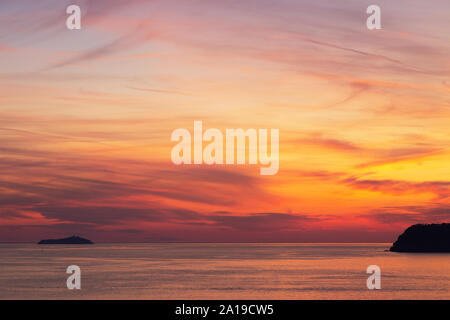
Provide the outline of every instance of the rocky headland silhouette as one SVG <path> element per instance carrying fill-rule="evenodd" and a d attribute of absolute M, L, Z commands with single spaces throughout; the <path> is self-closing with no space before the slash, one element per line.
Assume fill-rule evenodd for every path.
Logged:
<path fill-rule="evenodd" d="M 87 239 L 82 238 L 74 235 L 74 236 L 69 237 L 60 239 L 48 239 L 39 241 L 38 244 L 93 244 L 93 242 Z"/>
<path fill-rule="evenodd" d="M 397 252 L 450 252 L 450 223 L 443 223 L 441 224 L 418 224 L 408 227 L 398 238 L 390 249 L 390 251 Z"/>

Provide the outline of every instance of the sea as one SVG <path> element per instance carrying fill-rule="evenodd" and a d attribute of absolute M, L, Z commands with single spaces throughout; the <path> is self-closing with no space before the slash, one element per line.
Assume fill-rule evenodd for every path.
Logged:
<path fill-rule="evenodd" d="M 70 245 L 0 244 L 0 299 L 184 299 L 219 299 L 277 299 L 300 300 L 323 299 L 450 299 L 450 254 L 426 253 L 396 253 L 387 251 L 390 244 L 322 244 L 213 243 L 158 243 L 128 244 L 111 243 L 113 244 Z M 68 289 L 66 283 L 69 276 L 66 269 L 73 264 L 80 268 L 80 289 Z M 379 266 L 381 289 L 368 289 L 367 280 L 372 274 L 367 273 L 367 268 L 374 265 Z"/>

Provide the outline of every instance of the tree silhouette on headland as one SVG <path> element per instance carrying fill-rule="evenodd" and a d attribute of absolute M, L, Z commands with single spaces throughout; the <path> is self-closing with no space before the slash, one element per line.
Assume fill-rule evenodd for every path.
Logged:
<path fill-rule="evenodd" d="M 399 252 L 450 252 L 450 223 L 443 223 L 441 224 L 419 224 L 413 225 L 408 228 L 399 236 L 397 240 L 390 249 L 390 251 Z"/>

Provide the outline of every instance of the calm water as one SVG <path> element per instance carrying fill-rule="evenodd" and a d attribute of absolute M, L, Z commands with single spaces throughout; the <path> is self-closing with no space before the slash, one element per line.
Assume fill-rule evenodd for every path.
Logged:
<path fill-rule="evenodd" d="M 230 299 L 450 299 L 450 254 L 410 254 L 385 252 L 389 244 L 185 244 L 98 244 L 90 246 L 82 246 L 19 244 L 0 244 L 0 299 L 7 299 Z M 66 286 L 66 267 L 73 264 L 78 265 L 82 271 L 82 290 L 68 290 Z M 378 265 L 382 272 L 382 289 L 369 291 L 366 287 L 366 267 L 373 264 Z"/>

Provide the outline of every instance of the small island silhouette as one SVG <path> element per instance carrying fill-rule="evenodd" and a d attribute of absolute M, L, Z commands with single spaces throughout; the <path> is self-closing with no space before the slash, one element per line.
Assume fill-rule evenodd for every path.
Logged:
<path fill-rule="evenodd" d="M 38 244 L 93 244 L 93 242 L 87 239 L 85 239 L 75 235 L 73 235 L 73 236 L 65 238 L 59 239 L 48 239 L 39 241 Z"/>
<path fill-rule="evenodd" d="M 450 252 L 450 223 L 444 223 L 440 224 L 418 224 L 408 227 L 397 239 L 389 250 L 393 252 Z"/>

